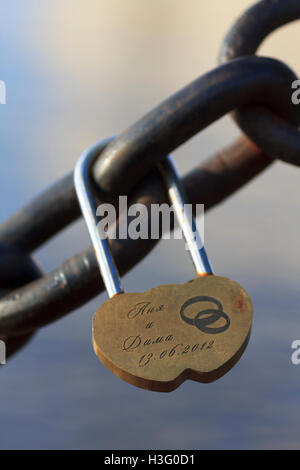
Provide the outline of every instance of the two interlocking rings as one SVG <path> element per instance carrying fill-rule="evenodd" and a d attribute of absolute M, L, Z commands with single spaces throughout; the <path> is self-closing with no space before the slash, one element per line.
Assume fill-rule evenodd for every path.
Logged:
<path fill-rule="evenodd" d="M 229 328 L 230 324 L 230 320 L 227 314 L 223 310 L 222 304 L 216 299 L 212 297 L 206 296 L 198 296 L 189 299 L 183 304 L 180 310 L 180 315 L 183 321 L 190 325 L 194 326 L 204 333 L 211 334 L 216 334 L 221 333 L 225 331 Z M 189 317 L 185 315 L 185 311 L 188 306 L 199 302 L 210 302 L 215 304 L 217 308 L 211 308 L 202 310 L 198 312 L 194 318 Z M 215 327 L 208 326 L 216 322 L 222 318 L 225 320 L 225 324 L 221 326 Z"/>

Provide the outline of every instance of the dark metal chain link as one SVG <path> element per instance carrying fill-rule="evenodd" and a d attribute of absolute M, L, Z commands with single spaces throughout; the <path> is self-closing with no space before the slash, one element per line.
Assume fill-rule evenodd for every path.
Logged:
<path fill-rule="evenodd" d="M 251 7 L 233 26 L 223 42 L 220 55 L 220 66 L 202 76 L 169 98 L 118 137 L 111 140 L 96 162 L 93 171 L 96 199 L 98 204 L 104 201 L 114 202 L 119 194 L 127 194 L 132 202 L 141 202 L 150 208 L 151 204 L 166 202 L 166 195 L 160 178 L 155 167 L 166 155 L 225 114 L 230 111 L 244 134 L 235 143 L 204 162 L 182 179 L 190 203 L 204 203 L 207 210 L 225 199 L 263 170 L 276 158 L 300 166 L 300 160 L 300 109 L 291 103 L 291 84 L 297 77 L 287 66 L 277 60 L 253 56 L 259 45 L 268 34 L 280 26 L 300 17 L 300 0 L 263 0 Z M 58 319 L 82 305 L 103 290 L 94 253 L 91 247 L 67 260 L 51 273 L 44 275 L 29 254 L 81 215 L 74 190 L 73 174 L 69 174 L 0 225 L 0 287 L 6 290 L 0 301 L 0 338 L 5 339 L 11 355 L 31 338 L 36 329 Z M 157 241 L 149 239 L 111 240 L 111 249 L 121 273 L 127 272 L 149 253 Z"/>

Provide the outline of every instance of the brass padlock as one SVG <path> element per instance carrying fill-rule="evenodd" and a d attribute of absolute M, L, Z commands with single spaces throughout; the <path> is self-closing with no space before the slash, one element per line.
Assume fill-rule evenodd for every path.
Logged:
<path fill-rule="evenodd" d="M 118 271 L 113 260 L 107 241 L 97 225 L 96 210 L 88 185 L 88 178 L 91 166 L 107 144 L 107 140 L 94 144 L 80 158 L 75 169 L 75 186 L 82 212 L 84 216 L 95 251 L 103 280 L 110 298 L 98 308 L 93 319 L 93 345 L 96 354 L 103 364 L 116 375 L 130 384 L 149 390 L 165 392 L 175 390 L 186 378 L 201 382 L 210 382 L 224 375 L 240 358 L 247 344 L 250 335 L 252 319 L 252 307 L 250 298 L 242 287 L 232 280 L 214 275 L 192 217 L 183 220 L 185 201 L 184 192 L 170 157 L 166 157 L 159 166 L 172 204 L 187 243 L 197 274 L 197 278 L 183 284 L 171 284 L 155 287 L 143 293 L 124 293 Z"/>

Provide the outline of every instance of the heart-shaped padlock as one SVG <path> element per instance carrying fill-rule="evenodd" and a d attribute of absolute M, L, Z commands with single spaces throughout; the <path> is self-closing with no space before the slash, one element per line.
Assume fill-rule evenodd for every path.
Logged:
<path fill-rule="evenodd" d="M 120 283 L 120 279 L 106 240 L 104 234 L 99 233 L 96 216 L 96 210 L 88 186 L 88 178 L 90 167 L 108 142 L 101 141 L 88 149 L 80 158 L 75 169 L 75 186 L 80 205 L 85 218 L 99 264 L 101 273 L 110 298 L 96 312 L 93 319 L 93 345 L 96 354 L 103 364 L 117 376 L 134 385 L 150 390 L 165 392 L 175 390 L 186 378 L 201 382 L 210 382 L 224 375 L 238 361 L 246 346 L 250 335 L 252 319 L 252 306 L 249 296 L 239 284 L 226 278 L 214 275 L 196 229 L 196 225 L 192 215 L 184 218 L 185 199 L 184 192 L 171 159 L 167 157 L 159 166 L 168 191 L 169 197 L 186 240 L 197 274 L 197 278 L 181 285 L 173 284 L 159 286 L 142 293 L 124 293 Z"/>

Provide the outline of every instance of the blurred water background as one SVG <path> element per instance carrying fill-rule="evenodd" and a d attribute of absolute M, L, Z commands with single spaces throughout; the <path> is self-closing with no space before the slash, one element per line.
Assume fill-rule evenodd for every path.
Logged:
<path fill-rule="evenodd" d="M 134 388 L 115 377 L 99 363 L 91 348 L 91 319 L 95 310 L 106 298 L 105 293 L 65 318 L 39 331 L 33 341 L 1 368 L 0 387 L 0 449 L 205 449 L 298 448 L 300 439 L 299 420 L 300 367 L 291 364 L 291 341 L 300 338 L 299 251 L 299 170 L 279 161 L 224 203 L 211 211 L 205 218 L 205 239 L 207 250 L 216 273 L 232 278 L 242 284 L 254 302 L 254 324 L 250 343 L 243 357 L 233 370 L 218 381 L 209 385 L 187 382 L 171 394 L 157 394 Z M 14 0 L 0 5 L 0 78 L 7 84 L 7 104 L 0 107 L 1 194 L 0 215 L 3 220 L 47 186 L 72 169 L 82 150 L 96 140 L 119 133 L 162 100 L 215 65 L 221 40 L 236 17 L 253 2 L 246 0 L 186 0 L 26 0 Z M 193 272 L 182 241 L 162 241 L 151 254 L 123 279 L 127 290 L 143 291 L 155 285 L 189 280 Z M 240 132 L 226 116 L 173 153 L 179 172 L 184 173 L 200 161 L 232 141 Z M 47 272 L 53 269 L 65 259 L 85 248 L 90 243 L 83 221 L 78 221 L 35 253 Z M 280 58 L 300 73 L 300 58 L 298 51 L 300 24 L 296 22 L 271 35 L 260 49 L 259 54 Z"/>

